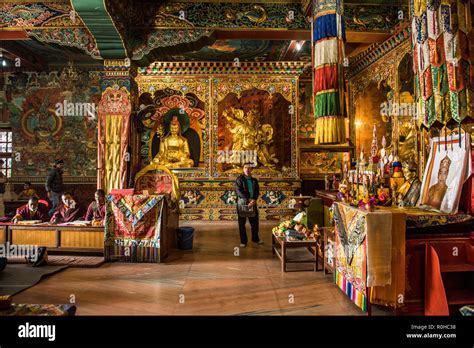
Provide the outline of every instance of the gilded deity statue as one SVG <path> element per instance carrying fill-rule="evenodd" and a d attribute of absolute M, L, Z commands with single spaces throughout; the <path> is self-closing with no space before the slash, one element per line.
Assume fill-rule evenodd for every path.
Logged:
<path fill-rule="evenodd" d="M 171 168 L 188 168 L 193 167 L 194 163 L 190 156 L 188 141 L 181 134 L 180 124 L 176 116 L 171 120 L 170 127 L 170 134 L 161 140 L 159 152 L 155 157 L 152 162 Z"/>
<path fill-rule="evenodd" d="M 420 181 L 417 174 L 417 164 L 413 161 L 408 162 L 404 162 L 403 167 L 403 172 L 405 179 L 405 181 L 397 191 L 398 200 L 404 203 L 404 206 L 415 206 L 419 197 L 421 185 Z"/>
<path fill-rule="evenodd" d="M 231 163 L 238 163 L 241 155 L 239 152 L 244 151 L 256 151 L 258 162 L 263 166 L 269 168 L 274 168 L 276 163 L 278 163 L 278 159 L 275 158 L 275 154 L 270 152 L 270 146 L 273 141 L 273 129 L 271 125 L 267 124 L 260 124 L 258 111 L 253 109 L 244 114 L 244 110 L 232 108 L 223 111 L 223 115 L 230 123 L 230 131 L 232 134 L 232 154 Z"/>
<path fill-rule="evenodd" d="M 448 187 L 446 183 L 448 176 L 449 172 L 449 168 L 451 164 L 451 161 L 447 155 L 446 155 L 440 163 L 438 174 L 438 182 L 429 188 L 428 192 L 428 196 L 423 203 L 428 205 L 434 208 L 439 210 L 441 206 L 443 200 Z"/>

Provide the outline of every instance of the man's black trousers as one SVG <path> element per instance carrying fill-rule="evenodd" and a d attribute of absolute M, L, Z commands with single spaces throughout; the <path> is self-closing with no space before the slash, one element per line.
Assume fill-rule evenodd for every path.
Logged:
<path fill-rule="evenodd" d="M 248 217 L 249 222 L 251 227 L 252 239 L 253 242 L 257 242 L 260 240 L 259 237 L 259 217 L 258 212 L 255 217 Z M 245 224 L 246 224 L 247 217 L 244 217 L 238 216 L 238 220 L 239 228 L 241 243 L 243 244 L 247 244 L 248 242 L 248 238 L 247 236 Z"/>

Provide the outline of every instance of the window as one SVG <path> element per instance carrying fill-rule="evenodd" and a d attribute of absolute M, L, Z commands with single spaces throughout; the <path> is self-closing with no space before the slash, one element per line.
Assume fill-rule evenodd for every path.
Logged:
<path fill-rule="evenodd" d="M 12 167 L 12 131 L 9 129 L 0 129 L 0 159 L 4 163 L 0 162 L 0 172 L 6 177 L 11 177 Z"/>

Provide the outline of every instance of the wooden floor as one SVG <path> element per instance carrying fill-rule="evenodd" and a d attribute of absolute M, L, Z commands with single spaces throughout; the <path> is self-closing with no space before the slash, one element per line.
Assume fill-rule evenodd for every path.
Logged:
<path fill-rule="evenodd" d="M 240 256 L 234 256 L 234 248 L 240 244 L 236 222 L 181 222 L 181 226 L 192 226 L 196 229 L 193 251 L 176 251 L 167 264 L 147 264 L 107 263 L 98 268 L 69 268 L 42 281 L 37 285 L 15 296 L 14 303 L 69 303 L 73 297 L 77 306 L 77 315 L 364 315 L 332 282 L 332 277 L 321 272 L 295 272 L 281 273 L 279 260 L 271 253 L 271 229 L 276 223 L 262 222 L 260 237 L 266 244 L 258 245 L 250 243 L 248 247 L 240 250 Z M 312 268 L 312 265 L 295 264 L 288 267 Z"/>

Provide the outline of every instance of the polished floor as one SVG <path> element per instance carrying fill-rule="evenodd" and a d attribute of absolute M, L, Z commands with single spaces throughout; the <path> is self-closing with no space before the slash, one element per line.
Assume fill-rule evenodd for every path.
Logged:
<path fill-rule="evenodd" d="M 279 260 L 271 253 L 271 229 L 276 223 L 262 222 L 260 235 L 265 244 L 261 245 L 250 244 L 247 248 L 235 250 L 239 243 L 237 224 L 230 222 L 182 222 L 181 224 L 195 227 L 194 246 L 192 251 L 176 251 L 166 264 L 147 264 L 107 263 L 98 268 L 69 268 L 42 281 L 37 285 L 15 296 L 14 303 L 76 303 L 78 315 L 364 315 L 332 282 L 332 277 L 321 272 L 303 271 L 281 273 Z M 291 264 L 288 269 L 311 269 L 311 264 Z"/>

